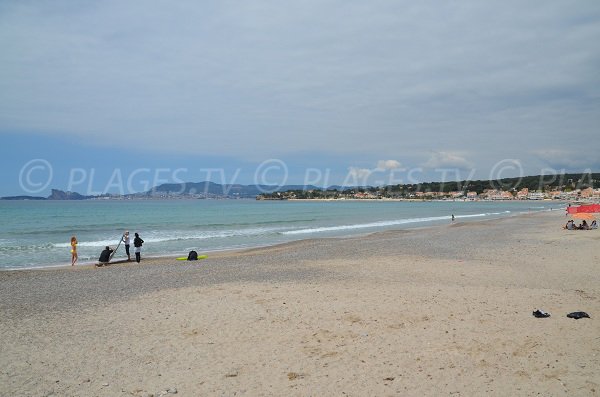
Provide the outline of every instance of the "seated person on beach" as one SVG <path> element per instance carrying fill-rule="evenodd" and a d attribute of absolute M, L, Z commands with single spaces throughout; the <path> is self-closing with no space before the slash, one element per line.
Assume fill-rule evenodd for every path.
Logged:
<path fill-rule="evenodd" d="M 569 220 L 566 224 L 564 228 L 568 230 L 572 230 L 576 229 L 576 227 L 573 220 Z"/>
<path fill-rule="evenodd" d="M 99 259 L 99 266 L 105 265 L 109 263 L 111 254 L 114 251 L 108 246 L 106 246 L 104 250 L 101 253 Z"/>
<path fill-rule="evenodd" d="M 598 226 L 596 220 L 593 220 L 590 226 L 590 229 L 598 229 Z"/>
<path fill-rule="evenodd" d="M 586 221 L 587 220 L 582 220 L 584 221 L 580 224 L 579 229 L 582 230 L 589 230 L 589 226 Z"/>

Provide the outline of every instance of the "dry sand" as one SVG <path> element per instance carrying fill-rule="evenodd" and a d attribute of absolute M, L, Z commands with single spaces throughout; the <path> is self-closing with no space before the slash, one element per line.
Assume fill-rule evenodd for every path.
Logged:
<path fill-rule="evenodd" d="M 494 395 L 499 396 L 600 396 L 600 304 L 599 249 L 600 231 L 563 231 L 564 216 L 560 211 L 500 220 L 376 234 L 359 238 L 311 240 L 243 252 L 217 254 L 204 261 L 184 263 L 169 259 L 144 260 L 141 264 L 116 265 L 100 269 L 86 268 L 0 273 L 0 333 L 0 394 L 10 396 L 122 396 L 177 395 L 378 396 Z M 593 318 L 576 320 L 565 317 L 568 312 L 584 310 Z M 531 316 L 537 307 L 553 314 L 542 320 Z"/>

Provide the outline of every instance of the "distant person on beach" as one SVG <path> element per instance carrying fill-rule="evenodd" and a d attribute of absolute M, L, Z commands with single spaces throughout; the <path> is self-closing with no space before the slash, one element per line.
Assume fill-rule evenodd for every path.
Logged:
<path fill-rule="evenodd" d="M 73 236 L 72 235 L 70 245 L 71 243 L 71 250 L 72 262 L 72 266 L 74 266 L 78 258 L 77 249 L 77 240 L 75 236 Z"/>
<path fill-rule="evenodd" d="M 99 260 L 99 266 L 107 265 L 109 263 L 111 254 L 115 250 L 113 250 L 108 246 L 106 246 L 104 250 L 101 252 L 98 262 Z"/>
<path fill-rule="evenodd" d="M 453 213 L 451 218 L 452 222 L 455 220 L 455 216 Z"/>
<path fill-rule="evenodd" d="M 593 220 L 590 226 L 590 229 L 598 229 L 598 226 L 596 220 Z"/>
<path fill-rule="evenodd" d="M 145 240 L 141 239 L 138 233 L 135 233 L 134 243 L 136 260 L 137 263 L 140 263 L 141 257 L 141 248 L 144 241 Z"/>
<path fill-rule="evenodd" d="M 130 254 L 130 238 L 128 230 L 127 232 L 126 230 L 122 237 L 122 242 L 124 243 L 126 254 L 128 258 L 128 261 L 131 261 Z"/>

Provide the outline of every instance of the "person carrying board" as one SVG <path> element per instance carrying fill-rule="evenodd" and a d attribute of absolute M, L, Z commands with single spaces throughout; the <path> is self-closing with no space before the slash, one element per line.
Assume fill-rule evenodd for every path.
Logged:
<path fill-rule="evenodd" d="M 129 232 L 127 231 L 125 231 L 122 237 L 122 242 L 124 243 L 126 254 L 128 258 L 128 261 L 131 261 L 130 254 L 130 239 Z"/>

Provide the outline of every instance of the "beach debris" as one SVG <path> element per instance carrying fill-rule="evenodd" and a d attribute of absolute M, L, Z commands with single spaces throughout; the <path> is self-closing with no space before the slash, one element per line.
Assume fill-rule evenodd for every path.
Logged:
<path fill-rule="evenodd" d="M 226 378 L 236 377 L 238 376 L 238 372 L 236 371 L 232 371 L 226 374 L 225 375 Z"/>
<path fill-rule="evenodd" d="M 392 381 L 396 378 L 394 377 L 388 377 L 384 378 L 384 381 Z"/>
<path fill-rule="evenodd" d="M 163 390 L 154 394 L 153 396 L 156 397 L 165 396 L 169 394 L 177 394 L 177 389 L 175 388 L 168 388 L 170 389 Z"/>
<path fill-rule="evenodd" d="M 567 317 L 570 318 L 577 319 L 586 318 L 590 318 L 590 317 L 587 313 L 582 311 L 577 311 L 579 312 L 574 312 L 567 314 Z"/>
<path fill-rule="evenodd" d="M 293 372 L 289 372 L 288 374 L 287 372 L 287 376 L 290 381 L 298 379 L 300 379 L 304 378 L 304 374 L 301 374 Z"/>
<path fill-rule="evenodd" d="M 537 309 L 532 313 L 534 317 L 539 318 L 546 318 L 551 316 L 550 313 L 546 312 L 542 310 Z"/>

